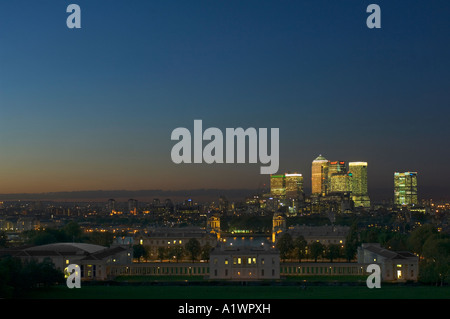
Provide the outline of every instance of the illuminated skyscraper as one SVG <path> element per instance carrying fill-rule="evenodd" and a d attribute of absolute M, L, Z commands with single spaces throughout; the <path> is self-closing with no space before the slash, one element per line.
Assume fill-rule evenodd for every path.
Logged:
<path fill-rule="evenodd" d="M 312 163 L 312 194 L 327 195 L 328 181 L 327 182 L 328 173 L 329 161 L 320 154 Z"/>
<path fill-rule="evenodd" d="M 334 173 L 330 176 L 329 181 L 330 188 L 329 189 L 329 193 L 333 193 L 340 192 L 340 193 L 345 192 L 351 192 L 350 177 L 348 173 L 344 172 L 340 172 L 338 173 Z"/>
<path fill-rule="evenodd" d="M 328 176 L 330 176 L 335 173 L 337 173 L 346 172 L 346 168 L 345 161 L 331 161 L 330 163 L 329 161 Z"/>
<path fill-rule="evenodd" d="M 335 174 L 339 174 L 348 172 L 347 171 L 346 166 L 344 161 L 330 161 L 329 164 L 327 178 L 328 185 L 327 186 L 327 193 L 332 192 L 333 192 L 331 182 L 332 184 L 332 176 Z M 338 190 L 334 190 L 335 193 Z M 341 176 L 337 178 L 341 178 Z"/>
<path fill-rule="evenodd" d="M 397 206 L 412 206 L 418 204 L 417 179 L 417 172 L 405 172 L 401 173 L 396 171 L 394 174 L 394 204 Z"/>
<path fill-rule="evenodd" d="M 277 198 L 284 198 L 286 194 L 285 175 L 271 175 L 270 180 L 271 196 Z"/>
<path fill-rule="evenodd" d="M 291 174 L 286 173 L 285 176 L 285 193 L 287 198 L 300 198 L 303 194 L 303 178 L 302 174 L 295 173 Z"/>
<path fill-rule="evenodd" d="M 361 207 L 361 206 L 366 208 L 370 207 L 370 200 L 368 195 L 367 172 L 367 162 L 349 162 L 350 188 L 352 192 L 352 199 L 354 203 L 355 207 Z"/>

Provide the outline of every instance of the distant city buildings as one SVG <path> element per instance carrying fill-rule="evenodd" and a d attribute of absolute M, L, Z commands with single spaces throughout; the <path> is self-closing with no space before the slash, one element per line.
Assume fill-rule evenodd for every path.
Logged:
<path fill-rule="evenodd" d="M 334 197 L 339 194 L 350 194 L 355 207 L 370 208 L 370 200 L 368 192 L 367 171 L 368 162 L 348 162 L 348 168 L 345 161 L 330 161 L 321 155 L 320 155 L 315 159 L 313 160 L 311 168 L 311 182 L 312 190 L 311 192 L 313 196 Z"/>
<path fill-rule="evenodd" d="M 302 174 L 296 173 L 285 173 L 287 174 L 271 175 L 270 179 L 271 195 L 273 197 L 285 199 L 285 198 L 290 199 L 297 199 L 303 197 L 303 178 Z"/>
<path fill-rule="evenodd" d="M 137 213 L 138 207 L 138 200 L 133 199 L 129 199 L 128 202 L 128 210 L 130 213 L 135 215 Z"/>
<path fill-rule="evenodd" d="M 113 214 L 116 210 L 116 203 L 115 199 L 109 199 L 107 203 L 107 210 L 109 214 Z"/>
<path fill-rule="evenodd" d="M 303 178 L 302 174 L 296 173 L 284 173 L 286 174 L 271 175 L 270 180 L 270 195 L 275 202 L 276 200 L 276 205 L 274 205 L 274 208 L 279 207 L 286 207 L 290 213 L 295 214 L 299 211 L 300 202 L 304 200 L 303 182 Z"/>
<path fill-rule="evenodd" d="M 368 190 L 368 163 L 365 161 L 331 161 L 320 155 L 312 161 L 311 168 L 311 203 L 316 204 L 320 202 L 340 202 L 342 205 L 337 210 L 341 212 L 351 210 L 352 207 L 357 208 L 369 209 L 371 206 L 371 202 Z M 279 208 L 282 206 L 286 207 L 291 214 L 297 214 L 304 206 L 307 199 L 304 194 L 303 175 L 297 172 L 295 173 L 275 174 L 270 176 L 270 197 L 277 202 L 273 205 L 274 209 Z M 394 177 L 394 204 L 398 207 L 413 206 L 418 205 L 417 178 L 417 172 L 405 172 L 403 173 L 395 172 Z"/>
<path fill-rule="evenodd" d="M 418 200 L 417 177 L 417 172 L 394 172 L 394 205 L 398 207 L 403 206 L 411 206 L 418 205 Z"/>

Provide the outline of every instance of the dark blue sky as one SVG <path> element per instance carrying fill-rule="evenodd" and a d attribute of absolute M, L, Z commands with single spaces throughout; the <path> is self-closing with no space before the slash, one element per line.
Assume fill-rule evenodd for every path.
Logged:
<path fill-rule="evenodd" d="M 419 185 L 425 189 L 440 188 L 439 196 L 450 192 L 449 106 L 450 84 L 450 1 L 444 1 L 272 1 L 59 1 L 16 1 L 0 2 L 0 193 L 103 189 L 255 188 L 268 181 L 268 176 L 258 174 L 260 165 L 174 165 L 170 159 L 171 131 L 177 127 L 193 128 L 193 119 L 202 119 L 204 127 L 280 127 L 280 171 L 297 171 L 305 175 L 305 187 L 310 185 L 310 163 L 320 153 L 330 160 L 367 161 L 369 165 L 369 192 L 380 188 L 393 189 L 393 171 L 419 171 Z M 81 30 L 66 28 L 66 8 L 71 2 L 81 6 Z M 381 6 L 381 29 L 368 29 L 366 8 L 371 2 Z"/>

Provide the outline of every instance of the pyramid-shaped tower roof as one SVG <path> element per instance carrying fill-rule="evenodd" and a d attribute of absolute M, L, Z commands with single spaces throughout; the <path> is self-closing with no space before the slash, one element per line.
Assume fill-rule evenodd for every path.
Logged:
<path fill-rule="evenodd" d="M 319 162 L 324 161 L 328 161 L 327 159 L 320 154 L 313 162 L 317 162 L 321 161 Z"/>

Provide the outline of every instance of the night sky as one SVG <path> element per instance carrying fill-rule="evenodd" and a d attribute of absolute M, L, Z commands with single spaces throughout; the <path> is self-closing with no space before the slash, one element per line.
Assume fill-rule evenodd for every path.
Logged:
<path fill-rule="evenodd" d="M 329 160 L 368 161 L 369 193 L 382 189 L 392 192 L 394 171 L 417 171 L 420 195 L 441 196 L 450 194 L 450 124 L 450 4 L 449 0 L 417 1 L 368 1 L 356 0 L 334 1 L 253 1 L 247 0 L 215 1 L 101 1 L 63 0 L 33 1 L 0 1 L 0 193 L 45 192 L 81 190 L 149 189 L 244 188 L 256 189 L 269 181 L 269 176 L 259 174 L 260 164 L 173 164 L 169 154 L 174 143 L 169 137 L 176 127 L 186 127 L 192 131 L 194 119 L 203 119 L 203 128 L 280 128 L 280 173 L 296 171 L 304 175 L 306 188 L 310 187 L 311 163 L 320 153 Z M 81 6 L 81 29 L 68 29 L 66 8 L 71 2 Z M 381 7 L 381 29 L 368 29 L 366 8 L 372 2 Z"/>

